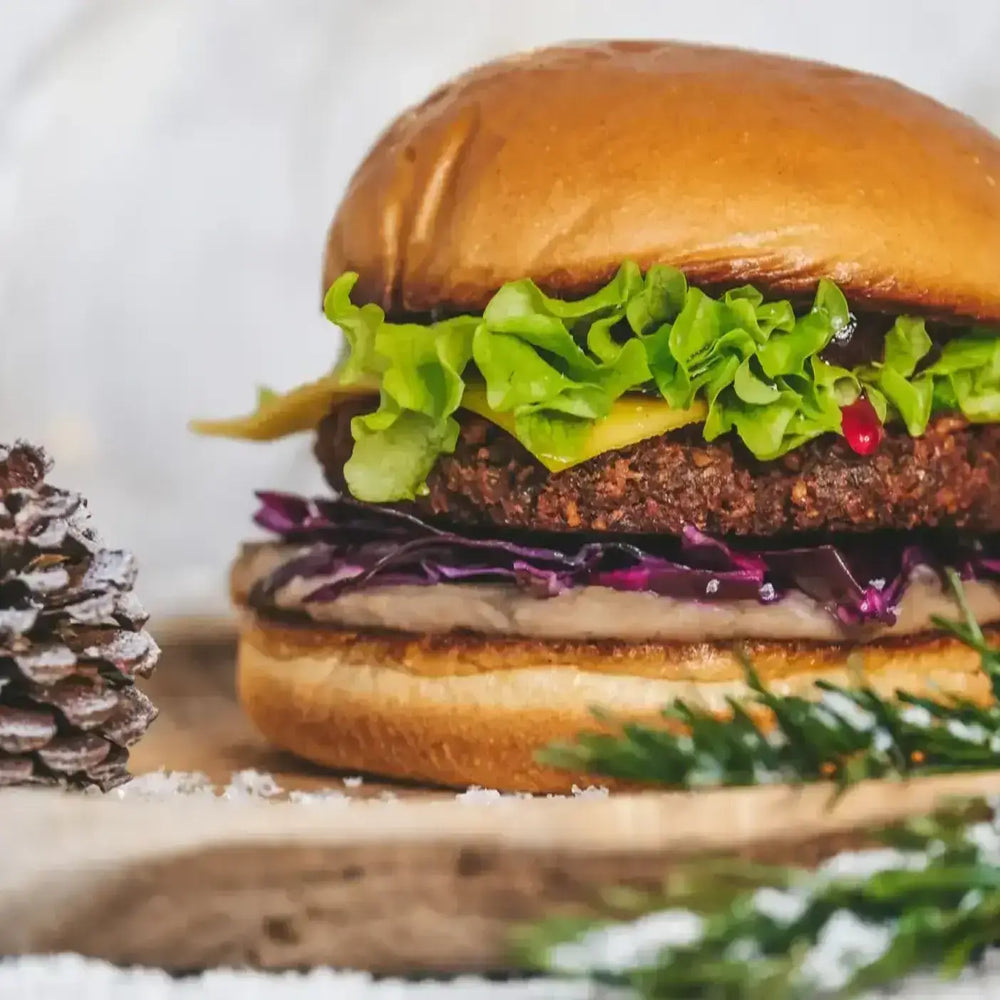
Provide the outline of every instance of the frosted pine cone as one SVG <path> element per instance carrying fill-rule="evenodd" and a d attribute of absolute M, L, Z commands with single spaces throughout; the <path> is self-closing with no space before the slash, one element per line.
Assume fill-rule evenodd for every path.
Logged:
<path fill-rule="evenodd" d="M 144 628 L 147 616 L 131 591 L 137 571 L 131 554 L 105 548 L 92 526 L 84 498 L 48 485 L 44 479 L 51 466 L 42 450 L 18 441 L 13 447 L 0 445 L 0 784 L 61 782 L 110 788 L 127 780 L 128 747 L 139 740 L 157 714 L 154 706 L 134 684 L 135 676 L 149 676 L 160 654 L 157 645 Z"/>

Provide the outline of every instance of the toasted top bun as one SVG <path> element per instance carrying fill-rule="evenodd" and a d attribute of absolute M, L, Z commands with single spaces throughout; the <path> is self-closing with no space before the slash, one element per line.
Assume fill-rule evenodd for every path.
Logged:
<path fill-rule="evenodd" d="M 695 282 L 714 287 L 751 282 L 775 294 L 807 294 L 824 275 L 837 281 L 855 306 L 1000 322 L 1000 141 L 970 119 L 889 80 L 815 63 L 755 53 L 666 42 L 609 42 L 546 48 L 484 65 L 445 86 L 391 124 L 356 172 L 330 229 L 324 269 L 324 289 L 345 269 L 360 272 L 354 300 L 378 302 L 391 314 L 480 309 L 503 281 L 531 276 L 551 293 L 584 293 L 608 278 L 624 259 L 678 266 Z"/>

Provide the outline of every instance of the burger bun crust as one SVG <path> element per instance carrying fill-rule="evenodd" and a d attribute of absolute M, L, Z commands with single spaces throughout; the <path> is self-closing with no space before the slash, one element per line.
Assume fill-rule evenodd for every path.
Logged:
<path fill-rule="evenodd" d="M 251 720 L 269 742 L 315 763 L 350 773 L 362 772 L 453 787 L 476 786 L 518 792 L 564 792 L 605 779 L 552 769 L 537 762 L 539 749 L 599 728 L 590 707 L 601 706 L 622 718 L 656 721 L 659 708 L 677 697 L 723 711 L 726 696 L 746 693 L 741 663 L 730 646 L 706 644 L 611 644 L 487 639 L 474 636 L 421 637 L 273 623 L 246 613 L 238 655 L 238 695 Z M 866 648 L 861 661 L 853 647 L 811 644 L 753 643 L 746 647 L 762 677 L 775 692 L 809 696 L 817 679 L 849 684 L 863 668 L 865 682 L 887 697 L 900 689 L 937 698 L 945 691 L 985 703 L 991 694 L 976 653 L 949 636 L 935 635 L 906 641 L 876 643 Z"/>
<path fill-rule="evenodd" d="M 1000 322 L 1000 140 L 965 116 L 890 80 L 787 57 L 670 42 L 631 41 L 570 45 L 538 50 L 485 64 L 446 85 L 391 124 L 357 170 L 329 230 L 323 290 L 346 270 L 359 272 L 354 301 L 378 303 L 392 314 L 479 310 L 503 282 L 531 276 L 552 294 L 583 294 L 609 278 L 624 260 L 680 267 L 694 283 L 713 288 L 753 283 L 769 293 L 806 297 L 823 276 L 837 281 L 854 307 Z"/>

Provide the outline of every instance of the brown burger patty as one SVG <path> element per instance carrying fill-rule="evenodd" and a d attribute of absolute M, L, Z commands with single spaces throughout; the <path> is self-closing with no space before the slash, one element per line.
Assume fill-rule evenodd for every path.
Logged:
<path fill-rule="evenodd" d="M 454 454 L 440 458 L 427 480 L 429 494 L 414 502 L 416 510 L 461 524 L 555 531 L 609 531 L 677 534 L 688 523 L 712 533 L 763 536 L 795 531 L 857 531 L 943 527 L 986 533 L 1000 530 L 1000 425 L 970 425 L 958 417 L 938 417 L 918 439 L 899 429 L 888 432 L 877 453 L 867 457 L 856 455 L 841 437 L 821 437 L 772 462 L 758 462 L 734 439 L 705 443 L 698 429 L 686 429 L 604 454 L 560 473 L 549 473 L 512 437 L 484 419 L 462 413 L 462 433 Z M 343 490 L 342 468 L 352 449 L 349 425 L 353 410 L 343 406 L 321 422 L 314 450 L 330 485 Z"/>

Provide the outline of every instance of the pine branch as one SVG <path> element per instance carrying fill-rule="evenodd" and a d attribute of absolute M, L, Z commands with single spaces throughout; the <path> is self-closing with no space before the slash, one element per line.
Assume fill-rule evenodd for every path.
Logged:
<path fill-rule="evenodd" d="M 839 855 L 815 871 L 754 866 L 738 861 L 693 863 L 672 874 L 660 898 L 614 893 L 601 920 L 551 922 L 527 929 L 516 941 L 518 957 L 526 967 L 627 985 L 646 998 L 716 997 L 727 1000 L 791 1000 L 819 996 L 852 996 L 930 966 L 951 975 L 975 960 L 1000 937 L 1000 833 L 995 821 L 970 823 L 970 808 L 987 813 L 984 803 L 883 831 L 879 834 L 893 848 Z M 728 718 L 679 701 L 663 710 L 664 726 L 624 723 L 612 734 L 586 733 L 574 744 L 548 749 L 543 758 L 551 764 L 602 775 L 687 788 L 833 779 L 842 790 L 862 778 L 994 769 L 1000 750 L 1000 649 L 991 646 L 969 609 L 958 573 L 947 573 L 961 616 L 959 621 L 935 620 L 935 625 L 978 652 L 994 701 L 986 707 L 955 697 L 936 700 L 899 692 L 889 700 L 863 684 L 851 687 L 819 682 L 815 700 L 774 694 L 761 679 L 748 658 L 742 659 L 749 697 L 730 701 Z M 771 715 L 770 728 L 755 720 L 755 713 Z"/>
<path fill-rule="evenodd" d="M 948 579 L 963 620 L 934 619 L 934 624 L 977 652 L 993 693 L 993 702 L 985 707 L 956 696 L 934 700 L 899 691 L 887 699 L 864 683 L 851 688 L 818 680 L 815 699 L 773 693 L 761 679 L 744 651 L 739 650 L 749 694 L 740 701 L 728 699 L 728 713 L 720 714 L 680 700 L 662 709 L 663 725 L 620 722 L 603 713 L 594 713 L 600 721 L 617 728 L 613 733 L 582 733 L 574 743 L 553 745 L 540 753 L 540 759 L 551 766 L 600 776 L 682 788 L 832 780 L 840 790 L 867 778 L 904 777 L 914 774 L 996 769 L 1000 745 L 1000 649 L 989 644 L 968 606 L 958 573 L 948 570 Z M 754 712 L 771 718 L 772 726 L 756 720 Z"/>
<path fill-rule="evenodd" d="M 561 975 L 583 976 L 632 987 L 645 998 L 719 997 L 728 1000 L 770 1000 L 849 995 L 894 982 L 917 970 L 931 968 L 953 975 L 980 956 L 1000 935 L 1000 834 L 994 822 L 970 822 L 969 806 L 882 832 L 880 837 L 892 847 L 838 855 L 814 872 L 793 868 L 764 868 L 732 860 L 724 865 L 693 863 L 672 876 L 662 897 L 630 898 L 631 913 L 621 914 L 621 906 L 592 921 L 554 921 L 522 930 L 515 943 L 516 956 L 525 967 Z"/>

